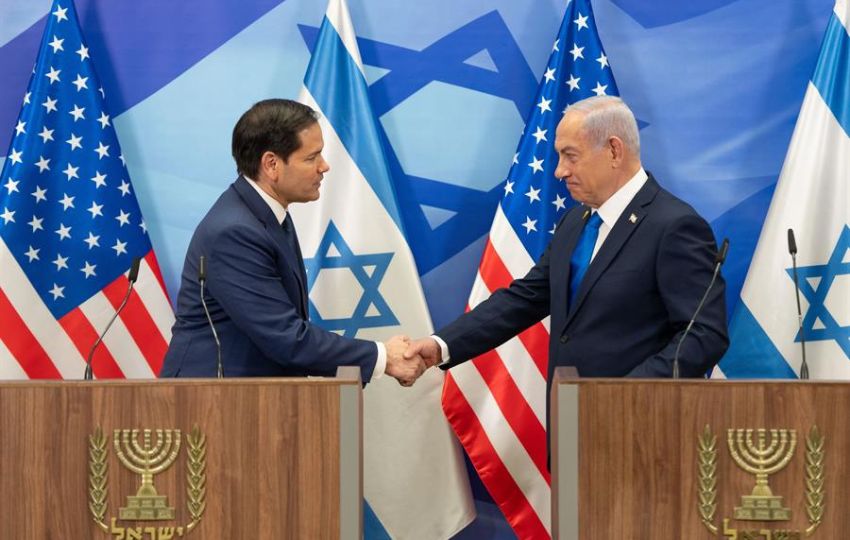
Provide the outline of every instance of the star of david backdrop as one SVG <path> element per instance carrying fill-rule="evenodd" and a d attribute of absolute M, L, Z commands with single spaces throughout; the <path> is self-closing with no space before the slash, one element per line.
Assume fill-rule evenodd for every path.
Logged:
<path fill-rule="evenodd" d="M 498 203 L 510 188 L 509 172 L 565 11 L 567 0 L 429 0 L 351 0 L 348 4 L 404 231 L 416 263 L 435 329 L 464 311 Z M 668 189 L 695 207 L 711 224 L 718 239 L 728 237 L 732 242 L 725 269 L 730 320 L 746 330 L 761 321 L 755 307 L 740 300 L 810 82 L 818 87 L 819 53 L 833 13 L 834 0 L 657 0 L 593 0 L 593 15 L 605 51 L 601 58 L 584 58 L 616 73 L 616 90 L 633 108 L 640 124 L 644 165 Z M 192 231 L 221 192 L 237 176 L 230 154 L 230 134 L 237 117 L 255 101 L 271 97 L 298 97 L 327 4 L 325 0 L 147 0 L 143 2 L 75 0 L 80 25 L 95 64 L 127 170 L 170 298 L 176 298 L 183 261 Z M 850 234 L 847 168 L 843 169 L 844 216 L 821 236 L 830 244 L 816 255 L 801 243 L 798 257 L 805 337 L 813 347 L 831 347 L 829 354 L 845 364 L 841 375 L 850 374 Z M 311 290 L 326 272 L 347 272 L 351 293 L 333 305 L 310 302 L 311 318 L 346 336 L 398 322 L 381 287 L 394 253 L 354 251 L 344 232 L 330 222 L 316 253 L 304 253 Z M 15 159 L 10 144 L 19 131 L 18 120 L 52 0 L 0 0 L 0 162 Z M 773 350 L 787 360 L 777 376 L 793 376 L 799 359 L 787 359 L 800 337 L 794 312 L 789 312 L 788 346 L 750 333 L 737 341 L 756 351 Z M 480 515 L 473 538 L 512 537 L 498 510 L 488 514 L 486 490 L 474 484 Z M 769 264 L 785 281 L 774 294 L 794 295 L 787 251 Z M 17 217 L 0 205 L 0 227 Z M 552 200 L 538 201 L 559 208 L 565 201 L 552 189 Z M 727 375 L 753 375 L 731 362 Z M 8 196 L 24 187 L 11 182 L 0 187 Z M 552 144 L 553 134 L 540 134 L 538 144 Z M 850 121 L 838 118 L 847 139 Z"/>

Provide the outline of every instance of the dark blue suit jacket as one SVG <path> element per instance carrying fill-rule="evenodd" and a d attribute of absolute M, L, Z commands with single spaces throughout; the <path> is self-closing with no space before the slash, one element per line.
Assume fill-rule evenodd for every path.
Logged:
<path fill-rule="evenodd" d="M 716 244 L 710 227 L 691 207 L 661 188 L 651 176 L 622 214 L 592 262 L 569 309 L 570 258 L 583 226 L 587 208 L 575 207 L 562 218 L 546 252 L 526 276 L 499 290 L 473 310 L 435 333 L 447 342 L 451 358 L 446 368 L 482 354 L 551 314 L 548 379 L 550 385 L 555 366 L 575 366 L 582 377 L 669 377 L 672 373 L 672 361 L 677 344 L 711 279 L 716 255 Z M 725 303 L 725 284 L 720 276 L 701 313 L 681 348 L 679 373 L 684 377 L 701 377 L 718 362 L 728 346 Z"/>
<path fill-rule="evenodd" d="M 212 377 L 216 375 L 216 347 L 200 299 L 198 272 L 200 255 L 206 256 L 208 266 L 205 298 L 220 338 L 225 376 L 284 376 L 333 375 L 338 366 L 360 366 L 363 381 L 370 381 L 377 357 L 377 348 L 374 342 L 348 339 L 308 323 L 306 277 L 303 265 L 287 242 L 282 229 L 268 205 L 245 179 L 240 177 L 223 193 L 198 226 L 191 240 L 184 265 L 173 335 L 160 375 L 164 377 Z"/>

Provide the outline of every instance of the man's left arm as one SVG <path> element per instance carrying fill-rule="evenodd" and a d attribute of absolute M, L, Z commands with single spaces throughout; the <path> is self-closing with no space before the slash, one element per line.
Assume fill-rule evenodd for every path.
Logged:
<path fill-rule="evenodd" d="M 678 219 L 667 228 L 661 240 L 656 264 L 657 272 L 656 278 L 660 296 L 668 314 L 668 325 L 677 331 L 661 350 L 638 365 L 629 373 L 628 377 L 671 377 L 675 352 L 686 328 L 710 282 L 715 267 L 716 243 L 710 226 L 695 213 Z M 679 357 L 680 373 L 682 377 L 701 377 L 717 363 L 725 352 L 729 343 L 726 320 L 725 283 L 723 277 L 719 275 L 701 311 L 681 347 Z"/>

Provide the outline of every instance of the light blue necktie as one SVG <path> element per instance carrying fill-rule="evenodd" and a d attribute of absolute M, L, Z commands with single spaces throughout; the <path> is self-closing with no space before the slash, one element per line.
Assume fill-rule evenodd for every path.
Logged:
<path fill-rule="evenodd" d="M 570 293 L 568 301 L 568 306 L 572 306 L 577 294 L 583 278 L 590 264 L 600 227 L 603 222 L 598 212 L 593 212 L 590 217 L 586 222 L 572 255 L 570 262 Z"/>

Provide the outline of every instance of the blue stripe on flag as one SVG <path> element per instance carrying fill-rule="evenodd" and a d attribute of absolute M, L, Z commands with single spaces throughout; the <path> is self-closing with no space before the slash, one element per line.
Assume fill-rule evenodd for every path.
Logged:
<path fill-rule="evenodd" d="M 812 78 L 812 82 L 846 134 L 850 137 L 850 38 L 848 32 L 834 13 L 833 14 L 827 28 L 819 59 Z"/>
<path fill-rule="evenodd" d="M 721 361 L 720 366 L 727 378 L 797 378 L 796 374 L 791 368 L 757 321 L 743 300 L 738 303 L 729 326 L 730 347 Z"/>
<path fill-rule="evenodd" d="M 324 17 L 304 83 L 341 140 L 350 155 L 400 230 L 403 229 L 389 173 L 385 159 L 378 160 L 373 157 L 385 155 L 376 128 L 365 79 L 330 21 Z M 354 117 L 354 121 L 345 121 Z"/>
<path fill-rule="evenodd" d="M 363 538 L 370 540 L 391 540 L 391 538 L 375 513 L 372 509 L 368 502 L 364 499 L 363 509 L 364 507 L 364 533 Z"/>

